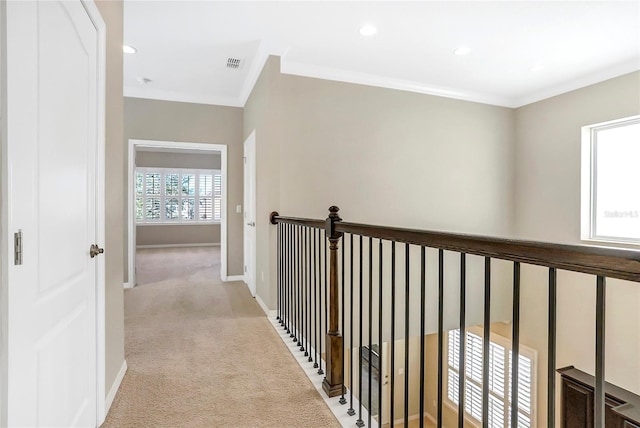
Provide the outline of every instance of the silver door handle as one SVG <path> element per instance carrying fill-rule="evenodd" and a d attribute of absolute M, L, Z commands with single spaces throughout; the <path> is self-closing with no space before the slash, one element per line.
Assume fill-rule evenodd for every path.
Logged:
<path fill-rule="evenodd" d="M 255 227 L 255 222 L 248 222 L 247 225 L 253 227 Z"/>
<path fill-rule="evenodd" d="M 104 253 L 104 249 L 99 247 L 95 244 L 92 244 L 90 248 L 90 257 L 93 258 L 100 254 L 102 254 Z"/>

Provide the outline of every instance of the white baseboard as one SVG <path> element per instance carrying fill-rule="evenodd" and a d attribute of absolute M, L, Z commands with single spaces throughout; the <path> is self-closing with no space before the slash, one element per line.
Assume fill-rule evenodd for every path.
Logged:
<path fill-rule="evenodd" d="M 424 417 L 428 419 L 431 423 L 437 424 L 437 422 L 435 418 L 427 412 L 424 412 Z M 396 425 L 400 425 L 404 422 L 404 418 L 394 419 L 394 426 Z M 411 416 L 407 419 L 410 421 L 419 419 L 419 416 L 420 415 L 416 414 Z"/>
<path fill-rule="evenodd" d="M 134 288 L 132 284 L 129 282 L 125 282 L 127 283 L 123 283 L 123 288 L 127 289 L 131 288 Z"/>
<path fill-rule="evenodd" d="M 118 390 L 125 375 L 128 367 L 125 359 L 122 364 L 121 368 L 105 400 L 105 416 L 107 415 L 110 408 L 112 404 Z"/>
<path fill-rule="evenodd" d="M 224 278 L 223 279 L 224 282 L 243 281 L 245 280 L 244 275 L 235 275 L 231 276 L 227 276 Z"/>
<path fill-rule="evenodd" d="M 165 244 L 143 245 L 136 245 L 136 249 L 151 249 L 172 248 L 178 248 L 201 247 L 207 247 L 220 246 L 220 243 L 195 243 L 191 244 Z"/>
<path fill-rule="evenodd" d="M 276 317 L 277 315 L 277 311 L 275 310 L 270 310 L 268 307 L 260 297 L 260 296 L 256 294 L 255 298 L 257 302 L 268 317 Z"/>

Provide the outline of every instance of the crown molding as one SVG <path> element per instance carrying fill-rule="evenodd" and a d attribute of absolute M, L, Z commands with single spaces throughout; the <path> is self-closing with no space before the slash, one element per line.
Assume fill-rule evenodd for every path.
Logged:
<path fill-rule="evenodd" d="M 170 91 L 161 90 L 150 88 L 141 88 L 126 86 L 124 88 L 124 96 L 127 97 L 148 99 L 169 101 L 191 103 L 235 107 L 245 107 L 239 98 L 235 97 L 211 96 L 205 96 L 194 94 Z"/>
<path fill-rule="evenodd" d="M 352 71 L 302 63 L 288 60 L 285 55 L 281 59 L 281 73 L 323 79 L 385 88 L 431 95 L 505 107 L 513 107 L 513 100 L 511 99 L 488 94 L 470 92 L 434 85 L 429 85 L 421 82 L 399 79 Z"/>
<path fill-rule="evenodd" d="M 591 74 L 565 82 L 561 84 L 517 98 L 515 100 L 513 107 L 517 108 L 569 92 L 575 90 L 611 79 L 636 71 L 640 71 L 640 61 L 638 58 L 624 62 L 615 65 Z"/>

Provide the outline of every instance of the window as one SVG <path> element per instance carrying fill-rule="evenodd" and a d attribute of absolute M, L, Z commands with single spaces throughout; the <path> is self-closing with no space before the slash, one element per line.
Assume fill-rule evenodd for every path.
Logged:
<path fill-rule="evenodd" d="M 181 170 L 154 168 L 137 168 L 135 174 L 135 207 L 136 223 L 141 224 L 168 223 L 179 223 L 184 224 L 210 222 L 220 222 L 222 213 L 222 183 L 220 171 L 212 170 Z"/>
<path fill-rule="evenodd" d="M 509 341 L 503 338 L 496 337 L 491 341 L 489 351 L 489 428 L 508 428 L 510 424 L 511 370 L 511 362 L 512 358 Z M 483 336 L 467 331 L 466 336 L 465 367 L 465 413 L 479 424 L 482 420 L 482 380 L 483 358 Z M 519 358 L 518 427 L 534 427 L 535 367 L 535 351 L 521 345 Z M 458 405 L 459 377 L 459 351 L 460 330 L 451 330 L 448 334 L 448 356 L 447 397 L 453 404 Z"/>
<path fill-rule="evenodd" d="M 640 244 L 640 192 L 637 191 L 640 179 L 640 115 L 635 117 L 589 126 L 583 128 L 582 192 L 582 239 L 635 244 Z"/>

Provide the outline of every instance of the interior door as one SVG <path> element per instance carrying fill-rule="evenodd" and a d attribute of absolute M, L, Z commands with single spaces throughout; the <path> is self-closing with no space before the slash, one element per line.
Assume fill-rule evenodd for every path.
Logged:
<path fill-rule="evenodd" d="M 7 169 L 6 197 L 8 204 L 8 230 L 11 238 L 19 231 L 22 237 L 22 260 L 14 260 L 14 240 L 10 239 L 5 253 L 7 270 L 7 406 L 6 423 L 10 426 L 49 427 L 89 427 L 97 424 L 96 315 L 97 259 L 90 257 L 90 246 L 96 240 L 96 181 L 98 134 L 98 33 L 82 3 L 75 1 L 10 1 L 5 3 L 6 53 L 6 134 L 6 158 L 2 163 Z"/>
<path fill-rule="evenodd" d="M 255 132 L 254 130 L 244 143 L 244 259 L 245 281 L 254 297 L 256 294 L 256 216 L 255 212 L 256 198 L 256 187 Z"/>

